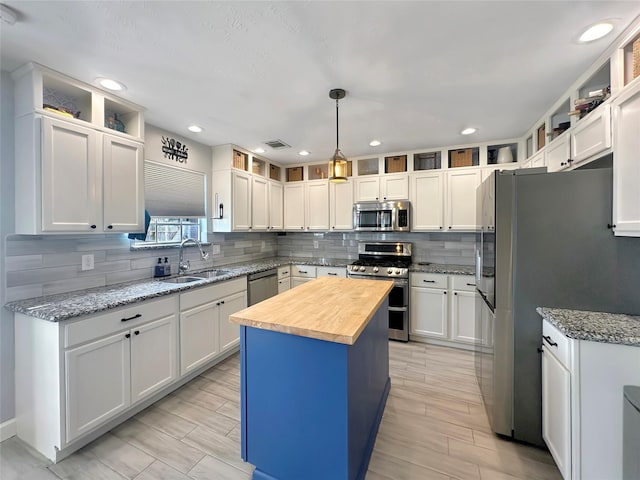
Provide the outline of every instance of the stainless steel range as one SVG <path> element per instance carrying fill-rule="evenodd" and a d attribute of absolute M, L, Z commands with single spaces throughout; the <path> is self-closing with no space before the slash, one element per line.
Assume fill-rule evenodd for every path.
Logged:
<path fill-rule="evenodd" d="M 394 340 L 409 341 L 409 287 L 408 283 L 409 269 L 412 259 L 412 244 L 403 242 L 361 242 L 358 246 L 359 258 L 347 268 L 349 278 L 376 280 L 394 280 L 394 286 L 389 295 L 389 338 Z"/>

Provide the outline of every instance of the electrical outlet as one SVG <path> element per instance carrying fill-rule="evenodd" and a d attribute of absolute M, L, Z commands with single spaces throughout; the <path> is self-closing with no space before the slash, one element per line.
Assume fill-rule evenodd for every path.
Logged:
<path fill-rule="evenodd" d="M 315 249 L 319 248 L 319 244 L 318 240 L 313 240 L 313 248 Z"/>
<path fill-rule="evenodd" d="M 83 271 L 86 270 L 90 270 L 94 269 L 94 255 L 92 254 L 88 254 L 86 255 L 82 255 L 82 264 L 81 268 Z"/>
<path fill-rule="evenodd" d="M 215 254 L 220 254 L 220 245 L 213 244 L 212 247 L 212 254 L 217 255 Z"/>

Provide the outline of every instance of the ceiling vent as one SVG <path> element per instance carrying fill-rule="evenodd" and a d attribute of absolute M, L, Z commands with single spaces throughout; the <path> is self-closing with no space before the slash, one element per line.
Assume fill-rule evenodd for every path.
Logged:
<path fill-rule="evenodd" d="M 291 148 L 291 146 L 280 140 L 274 140 L 270 141 L 265 141 L 264 143 L 273 149 L 280 149 Z"/>

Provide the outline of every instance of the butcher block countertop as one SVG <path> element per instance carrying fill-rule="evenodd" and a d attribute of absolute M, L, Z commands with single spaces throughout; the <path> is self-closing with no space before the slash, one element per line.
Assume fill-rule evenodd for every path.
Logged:
<path fill-rule="evenodd" d="M 321 277 L 233 314 L 229 317 L 232 322 L 251 327 L 350 345 L 354 344 L 359 336 L 393 287 L 393 281 L 367 280 L 327 277 Z"/>

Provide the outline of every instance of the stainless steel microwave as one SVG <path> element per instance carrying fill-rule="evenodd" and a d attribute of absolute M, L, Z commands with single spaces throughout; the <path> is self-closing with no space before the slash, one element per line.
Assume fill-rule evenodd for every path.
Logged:
<path fill-rule="evenodd" d="M 359 202 L 354 204 L 353 209 L 353 226 L 355 231 L 373 231 L 406 232 L 410 231 L 410 202 L 406 200 L 401 201 L 369 202 Z"/>

